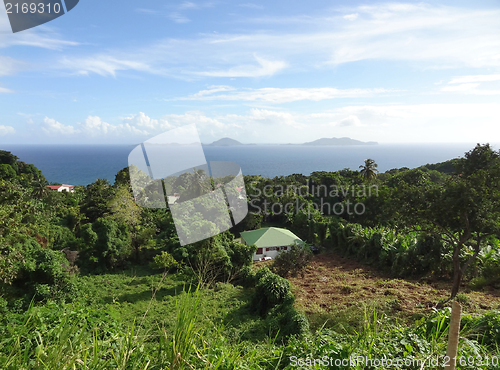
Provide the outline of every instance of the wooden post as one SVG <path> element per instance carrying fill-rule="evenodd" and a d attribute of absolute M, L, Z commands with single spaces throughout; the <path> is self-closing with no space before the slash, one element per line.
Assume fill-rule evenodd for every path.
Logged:
<path fill-rule="evenodd" d="M 456 370 L 456 363 L 455 363 L 458 352 L 459 334 L 460 330 L 461 312 L 461 306 L 457 301 L 453 301 L 449 328 L 449 332 L 447 350 L 446 354 L 450 360 L 445 368 L 447 370 Z"/>

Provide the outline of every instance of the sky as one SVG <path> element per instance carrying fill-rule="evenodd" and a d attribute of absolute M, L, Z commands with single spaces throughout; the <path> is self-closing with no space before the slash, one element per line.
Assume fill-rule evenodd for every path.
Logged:
<path fill-rule="evenodd" d="M 238 1 L 80 0 L 79 4 L 68 13 L 48 23 L 22 32 L 12 33 L 4 6 L 0 6 L 0 144 L 135 144 L 176 127 L 195 123 L 204 144 L 227 136 L 245 143 L 301 143 L 325 137 L 344 137 L 382 143 L 473 143 L 500 142 L 500 1 L 375 2 L 343 1 Z"/>

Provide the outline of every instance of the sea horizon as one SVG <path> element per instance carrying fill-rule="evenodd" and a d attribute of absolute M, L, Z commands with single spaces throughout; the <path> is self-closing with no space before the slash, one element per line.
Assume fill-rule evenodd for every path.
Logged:
<path fill-rule="evenodd" d="M 474 148 L 477 143 L 380 143 L 376 145 L 312 146 L 297 144 L 262 144 L 234 146 L 202 146 L 208 161 L 231 161 L 239 164 L 244 175 L 259 175 L 270 178 L 295 174 L 309 175 L 316 171 L 334 172 L 346 168 L 356 171 L 366 158 L 374 159 L 381 173 L 391 169 L 404 167 L 413 168 L 461 157 L 468 151 Z M 128 154 L 137 144 L 80 144 L 76 145 L 54 144 L 39 144 L 35 145 L 19 144 L 0 145 L 0 150 L 8 150 L 22 161 L 33 164 L 42 171 L 48 182 L 76 185 L 87 185 L 99 178 L 107 179 L 110 183 L 114 183 L 116 173 L 128 165 Z M 500 147 L 499 143 L 490 143 L 496 150 Z"/>

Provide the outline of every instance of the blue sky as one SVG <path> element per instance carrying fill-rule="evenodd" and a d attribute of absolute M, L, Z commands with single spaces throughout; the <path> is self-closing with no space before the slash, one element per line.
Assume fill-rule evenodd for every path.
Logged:
<path fill-rule="evenodd" d="M 325 137 L 348 137 L 385 143 L 424 142 L 500 142 L 500 4 L 496 1 L 470 2 L 461 1 L 437 2 L 275 1 L 271 2 L 223 1 L 110 1 L 80 0 L 79 5 L 66 15 L 39 27 L 12 34 L 4 7 L 0 7 L 0 143 L 56 144 L 113 143 L 133 144 L 178 126 L 196 123 L 203 143 L 228 136 L 246 143 L 298 143 Z"/>

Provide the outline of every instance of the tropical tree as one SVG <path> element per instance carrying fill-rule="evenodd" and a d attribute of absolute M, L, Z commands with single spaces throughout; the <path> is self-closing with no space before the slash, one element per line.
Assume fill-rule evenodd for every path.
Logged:
<path fill-rule="evenodd" d="M 148 239 L 151 239 L 155 229 L 141 226 L 141 216 L 142 210 L 135 202 L 130 190 L 130 186 L 124 186 L 122 185 L 116 189 L 113 198 L 108 203 L 108 207 L 110 215 L 108 217 L 118 222 L 127 225 L 135 254 L 136 261 L 139 261 L 139 256 L 140 248 L 146 243 Z"/>
<path fill-rule="evenodd" d="M 457 164 L 457 172 L 451 176 L 443 183 L 433 183 L 427 180 L 417 184 L 402 183 L 393 200 L 399 204 L 399 210 L 400 222 L 441 237 L 452 252 L 453 270 L 453 283 L 450 299 L 455 297 L 459 290 L 463 275 L 479 254 L 487 238 L 493 235 L 500 235 L 500 153 L 493 150 L 489 145 L 478 145 L 474 149 L 466 153 Z"/>
<path fill-rule="evenodd" d="M 377 168 L 378 166 L 373 159 L 367 159 L 364 161 L 364 165 L 359 166 L 360 170 L 360 173 L 365 180 L 370 181 L 371 181 L 376 178 L 376 177 L 378 173 L 379 172 Z"/>
<path fill-rule="evenodd" d="M 48 195 L 49 191 L 45 180 L 39 179 L 35 179 L 37 180 L 34 180 L 32 185 L 33 187 L 32 195 L 37 199 L 41 199 Z"/>
<path fill-rule="evenodd" d="M 97 219 L 93 224 L 89 223 L 83 226 L 81 234 L 85 243 L 83 253 L 85 258 L 92 263 L 99 265 L 103 265 L 107 268 L 115 268 L 129 258 L 132 252 L 131 241 L 130 235 L 126 224 L 119 222 L 108 217 Z"/>
<path fill-rule="evenodd" d="M 115 189 L 110 186 L 108 180 L 104 179 L 97 179 L 94 183 L 87 185 L 85 197 L 82 202 L 81 211 L 91 223 L 95 221 L 109 212 L 109 206 L 108 208 L 109 201 L 113 198 Z"/>
<path fill-rule="evenodd" d="M 18 168 L 18 157 L 12 154 L 8 151 L 0 150 L 0 164 L 7 164 L 11 166 L 16 172 L 17 174 Z"/>
<path fill-rule="evenodd" d="M 0 164 L 0 179 L 9 180 L 16 178 L 17 175 L 15 170 L 14 170 L 10 164 Z"/>
<path fill-rule="evenodd" d="M 192 171 L 194 172 L 186 172 L 179 176 L 173 184 L 173 188 L 175 192 L 180 193 L 180 202 L 193 199 L 205 194 L 213 190 L 211 178 L 203 169 L 199 169 L 193 168 Z"/>

